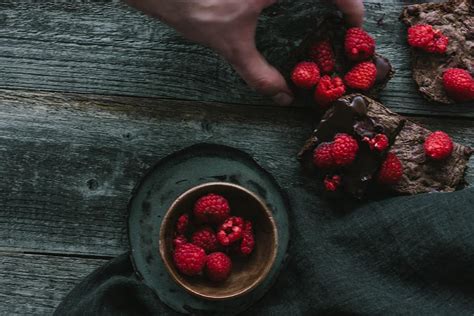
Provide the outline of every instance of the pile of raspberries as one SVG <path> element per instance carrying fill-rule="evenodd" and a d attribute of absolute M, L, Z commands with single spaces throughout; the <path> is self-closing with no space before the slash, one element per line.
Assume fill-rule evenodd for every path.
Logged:
<path fill-rule="evenodd" d="M 313 162 L 316 167 L 322 170 L 329 171 L 331 175 L 326 175 L 324 182 L 324 186 L 327 191 L 336 191 L 342 183 L 342 177 L 337 172 L 337 170 L 351 165 L 356 158 L 359 148 L 358 142 L 353 136 L 343 133 L 335 134 L 333 141 L 329 143 L 322 143 L 313 151 Z M 453 143 L 450 137 L 445 133 L 441 131 L 436 131 L 427 136 L 424 143 L 424 149 L 426 157 L 433 160 L 443 160 L 449 157 L 453 150 Z M 403 175 L 403 166 L 396 154 L 389 152 L 381 166 L 376 177 L 377 182 L 384 185 L 392 185 L 398 183 L 401 179 Z M 369 149 L 383 152 L 389 145 L 389 141 L 386 135 L 382 134 L 378 134 L 371 138 L 365 137 L 361 140 L 369 145 Z"/>
<path fill-rule="evenodd" d="M 431 54 L 445 54 L 448 48 L 449 40 L 441 31 L 434 28 L 430 25 L 424 24 L 419 24 L 410 27 L 408 30 L 408 41 L 409 45 L 415 48 Z M 470 73 L 467 70 L 459 68 L 449 68 L 444 71 L 442 79 L 444 88 L 448 96 L 450 96 L 453 100 L 461 102 L 470 101 L 474 100 L 474 80 Z"/>
<path fill-rule="evenodd" d="M 341 78 L 336 74 L 332 75 L 336 70 L 336 62 L 333 48 L 329 40 L 323 40 L 312 44 L 309 50 L 309 56 L 312 61 L 304 61 L 297 64 L 292 71 L 291 76 L 291 80 L 297 87 L 305 89 L 314 89 L 314 100 L 321 109 L 327 109 L 332 102 L 343 96 L 346 92 L 346 87 L 359 91 L 367 91 L 372 88 L 376 80 L 377 70 L 375 65 L 371 60 L 375 52 L 375 40 L 361 28 L 354 27 L 347 30 L 344 42 L 344 49 L 345 55 L 353 64 L 352 68 Z"/>
<path fill-rule="evenodd" d="M 230 275 L 232 268 L 232 261 L 230 256 L 247 257 L 251 254 L 255 246 L 255 239 L 252 226 L 252 222 L 241 217 L 231 215 L 230 203 L 221 195 L 210 193 L 200 198 L 195 202 L 192 215 L 186 214 L 181 215 L 177 220 L 173 242 L 174 251 L 173 258 L 177 270 L 184 275 L 193 276 L 204 274 L 209 280 L 217 282 L 225 281 Z"/>

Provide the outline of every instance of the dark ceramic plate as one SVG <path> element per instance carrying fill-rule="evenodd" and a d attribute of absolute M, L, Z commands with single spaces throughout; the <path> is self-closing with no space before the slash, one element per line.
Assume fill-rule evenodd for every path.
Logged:
<path fill-rule="evenodd" d="M 243 311 L 264 295 L 274 282 L 285 261 L 289 238 L 289 230 L 288 215 L 289 207 L 285 195 L 272 176 L 257 164 L 248 154 L 233 148 L 225 146 L 208 144 L 198 144 L 172 154 L 159 161 L 144 177 L 134 191 L 129 206 L 128 230 L 132 261 L 136 272 L 143 281 L 154 290 L 163 302 L 177 311 L 184 313 L 211 313 L 221 315 L 232 315 Z M 220 181 L 234 183 L 240 185 L 255 193 L 265 200 L 272 213 L 278 229 L 278 246 L 276 260 L 267 277 L 262 283 L 251 292 L 244 296 L 224 301 L 209 301 L 191 295 L 173 281 L 165 267 L 159 253 L 159 239 L 161 222 L 166 212 L 175 199 L 184 192 L 201 183 Z"/>

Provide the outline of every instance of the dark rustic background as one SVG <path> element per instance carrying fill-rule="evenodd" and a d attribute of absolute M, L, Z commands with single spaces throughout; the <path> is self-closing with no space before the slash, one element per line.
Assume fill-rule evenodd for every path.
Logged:
<path fill-rule="evenodd" d="M 211 51 L 183 40 L 170 28 L 129 8 L 118 1 L 0 1 L 0 315 L 42 315 L 51 313 L 65 294 L 82 278 L 109 259 L 127 250 L 125 215 L 130 192 L 143 173 L 158 159 L 175 150 L 203 141 L 230 145 L 249 152 L 265 168 L 272 173 L 289 194 L 295 215 L 317 223 L 319 218 L 333 216 L 313 195 L 312 186 L 301 175 L 295 155 L 313 126 L 308 109 L 274 107 L 270 101 L 249 90 L 226 63 Z M 444 106 L 427 104 L 417 92 L 411 77 L 404 27 L 397 20 L 404 1 L 366 0 L 367 17 L 365 26 L 376 39 L 379 52 L 392 60 L 397 72 L 380 98 L 391 109 L 407 115 L 433 129 L 442 129 L 451 134 L 455 140 L 474 146 L 474 109 L 468 106 Z M 259 26 L 258 45 L 274 64 L 283 67 L 288 51 L 297 45 L 318 15 L 329 10 L 317 1 L 287 0 L 265 11 Z M 474 180 L 473 168 L 468 171 L 467 180 Z"/>

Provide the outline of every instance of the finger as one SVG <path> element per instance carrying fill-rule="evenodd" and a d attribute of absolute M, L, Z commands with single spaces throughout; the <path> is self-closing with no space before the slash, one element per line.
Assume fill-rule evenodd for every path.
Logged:
<path fill-rule="evenodd" d="M 249 86 L 259 92 L 272 98 L 275 103 L 284 106 L 291 104 L 293 100 L 293 95 L 291 91 L 288 87 L 285 80 L 279 71 L 269 64 L 265 59 L 258 51 L 253 43 L 249 43 L 248 45 L 241 45 L 235 53 L 228 59 L 229 61 L 237 72 Z"/>
<path fill-rule="evenodd" d="M 346 21 L 351 25 L 356 26 L 361 26 L 363 22 L 364 16 L 364 5 L 362 0 L 334 0 L 335 4 L 337 5 L 339 9 L 345 16 Z"/>

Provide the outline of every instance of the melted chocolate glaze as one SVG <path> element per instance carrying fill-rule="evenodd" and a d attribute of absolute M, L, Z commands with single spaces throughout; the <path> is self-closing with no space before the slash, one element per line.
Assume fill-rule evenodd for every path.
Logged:
<path fill-rule="evenodd" d="M 343 98 L 335 102 L 322 119 L 318 127 L 314 132 L 309 145 L 306 150 L 310 152 L 320 144 L 326 142 L 331 142 L 336 134 L 341 133 L 345 133 L 351 135 L 357 139 L 359 146 L 359 150 L 355 161 L 349 166 L 336 170 L 329 171 L 334 174 L 340 174 L 342 177 L 342 188 L 356 198 L 362 198 L 366 193 L 369 183 L 380 166 L 386 154 L 386 151 L 382 152 L 375 150 L 371 150 L 367 143 L 362 141 L 363 137 L 368 137 L 372 138 L 375 134 L 383 132 L 388 132 L 388 137 L 393 139 L 390 131 L 386 131 L 384 127 L 373 117 L 368 116 L 368 105 L 365 98 L 359 95 L 357 95 L 347 98 Z"/>
<path fill-rule="evenodd" d="M 361 199 L 370 193 L 370 197 L 379 197 L 388 192 L 395 192 L 401 194 L 414 194 L 437 191 L 450 192 L 462 186 L 464 182 L 464 174 L 470 157 L 474 152 L 471 148 L 455 143 L 452 155 L 442 162 L 426 159 L 423 147 L 424 139 L 432 132 L 420 126 L 389 110 L 381 104 L 365 96 L 357 94 L 353 94 L 343 97 L 334 103 L 331 109 L 326 112 L 318 127 L 306 143 L 299 155 L 307 174 L 321 183 L 326 175 L 340 175 L 342 179 L 342 185 L 336 193 L 329 193 L 328 197 L 338 198 L 345 194 Z M 358 139 L 359 149 L 355 162 L 344 168 L 329 170 L 320 170 L 314 167 L 312 160 L 312 152 L 321 142 L 331 142 L 337 133 L 347 133 Z M 404 170 L 403 176 L 398 184 L 390 186 L 382 186 L 373 180 L 388 150 L 396 154 L 402 163 Z M 362 140 L 365 136 L 371 137 L 379 133 L 384 133 L 389 139 L 389 147 L 384 153 L 373 150 Z"/>
<path fill-rule="evenodd" d="M 389 80 L 388 79 L 392 70 L 392 68 L 390 64 L 387 59 L 381 56 L 377 55 L 373 57 L 373 61 L 375 65 L 377 70 L 376 75 L 376 84 L 380 84 L 385 82 Z"/>
<path fill-rule="evenodd" d="M 360 96 L 356 96 L 351 100 L 340 100 L 336 101 L 323 117 L 318 127 L 314 132 L 314 135 L 319 142 L 331 142 L 336 133 L 342 133 L 353 134 L 354 128 L 354 124 L 366 117 L 367 111 L 367 105 L 364 99 Z"/>

